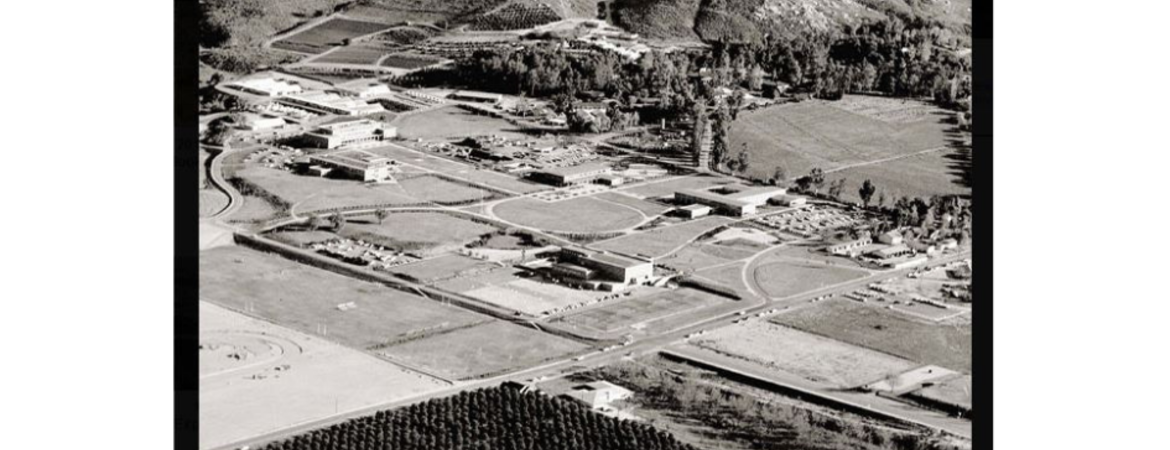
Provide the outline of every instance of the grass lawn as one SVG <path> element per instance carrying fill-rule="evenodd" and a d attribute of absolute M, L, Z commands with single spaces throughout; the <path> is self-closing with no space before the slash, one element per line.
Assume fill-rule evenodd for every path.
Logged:
<path fill-rule="evenodd" d="M 671 209 L 669 206 L 644 200 L 629 195 L 625 195 L 615 192 L 607 192 L 596 195 L 595 197 L 602 200 L 609 201 L 632 207 L 640 211 L 647 216 L 657 216 Z"/>
<path fill-rule="evenodd" d="M 389 214 L 383 223 L 351 222 L 342 229 L 340 234 L 347 237 L 364 240 L 399 250 L 414 250 L 448 244 L 460 244 L 473 240 L 481 235 L 495 231 L 495 227 L 489 226 L 441 213 L 415 212 Z"/>
<path fill-rule="evenodd" d="M 370 348 L 412 332 L 439 327 L 454 327 L 488 319 L 482 316 L 377 284 L 361 281 L 289 260 L 273 254 L 262 253 L 241 247 L 220 247 L 200 253 L 200 294 L 202 299 L 232 309 L 245 312 L 309 334 L 318 334 L 321 326 L 327 326 L 327 338 L 358 349 Z M 337 310 L 337 305 L 353 301 L 358 308 L 346 311 Z"/>
<path fill-rule="evenodd" d="M 713 229 L 732 221 L 733 220 L 722 216 L 710 216 L 677 224 L 624 236 L 591 245 L 590 247 L 635 255 L 643 255 L 656 258 L 664 256 L 673 252 L 697 237 Z"/>
<path fill-rule="evenodd" d="M 622 329 L 639 323 L 651 321 L 717 304 L 731 302 L 726 298 L 695 289 L 679 288 L 610 303 L 578 313 L 564 317 L 563 321 L 572 325 L 588 328 L 603 332 L 609 332 Z"/>
<path fill-rule="evenodd" d="M 299 32 L 273 43 L 273 47 L 311 53 L 321 53 L 333 46 L 341 46 L 344 40 L 391 28 L 385 24 L 338 18 L 332 18 L 311 28 Z"/>
<path fill-rule="evenodd" d="M 319 57 L 311 61 L 314 63 L 337 64 L 348 64 L 371 65 L 377 63 L 381 57 L 393 51 L 394 46 L 387 46 L 383 45 L 362 43 L 341 48 Z"/>
<path fill-rule="evenodd" d="M 284 171 L 257 166 L 250 166 L 238 172 L 239 176 L 294 205 L 295 210 L 299 213 L 339 207 L 367 205 L 406 205 L 422 201 L 402 192 L 401 188 L 393 185 L 367 185 L 355 180 L 342 180 L 298 175 Z"/>
<path fill-rule="evenodd" d="M 673 195 L 675 191 L 686 189 L 700 189 L 722 184 L 726 184 L 736 182 L 733 178 L 711 175 L 693 175 L 675 179 L 670 179 L 666 181 L 651 182 L 633 187 L 621 189 L 622 192 L 644 198 L 669 197 Z"/>
<path fill-rule="evenodd" d="M 664 264 L 679 270 L 694 270 L 745 259 L 753 255 L 754 251 L 736 248 L 714 245 L 707 243 L 701 244 L 692 244 L 685 246 L 677 252 L 655 260 L 656 263 Z"/>
<path fill-rule="evenodd" d="M 494 321 L 485 324 L 441 334 L 388 347 L 381 352 L 390 358 L 452 378 L 467 379 L 502 373 L 510 370 L 526 367 L 588 349 L 586 345 L 503 321 Z"/>
<path fill-rule="evenodd" d="M 916 364 L 910 361 L 761 320 L 752 320 L 745 323 L 721 328 L 692 341 L 693 345 L 710 351 L 743 359 L 770 369 L 797 376 L 816 383 L 843 388 L 855 387 L 914 368 Z"/>
<path fill-rule="evenodd" d="M 394 124 L 398 129 L 399 136 L 409 139 L 440 140 L 448 140 L 470 136 L 497 134 L 510 139 L 519 139 L 527 136 L 514 125 L 504 120 L 483 115 L 478 115 L 457 106 L 445 106 L 424 112 L 403 117 Z"/>
<path fill-rule="evenodd" d="M 427 282 L 437 279 L 451 277 L 458 273 L 468 271 L 477 271 L 499 267 L 495 263 L 479 260 L 456 254 L 449 254 L 395 267 L 389 270 L 394 273 L 406 275 L 420 281 Z"/>
<path fill-rule="evenodd" d="M 493 211 L 497 217 L 518 224 L 544 230 L 574 232 L 596 232 L 620 230 L 632 227 L 640 223 L 643 218 L 642 214 L 631 208 L 587 197 L 561 201 L 552 202 L 523 198 L 506 201 L 495 205 Z"/>
<path fill-rule="evenodd" d="M 400 180 L 398 184 L 405 193 L 416 198 L 442 203 L 446 203 L 486 199 L 492 197 L 493 193 L 489 191 L 464 184 L 453 182 L 433 176 L 419 176 Z"/>
<path fill-rule="evenodd" d="M 924 364 L 932 364 L 967 373 L 971 371 L 971 329 L 969 321 L 954 324 L 929 322 L 911 318 L 904 314 L 843 299 L 834 299 L 776 316 L 772 320 L 777 323 L 846 342 L 895 355 Z"/>
<path fill-rule="evenodd" d="M 226 194 L 214 189 L 204 189 L 199 191 L 199 217 L 209 217 L 222 210 L 228 204 L 228 198 Z"/>
<path fill-rule="evenodd" d="M 871 161 L 948 145 L 954 126 L 943 121 L 952 113 L 916 101 L 888 98 L 866 97 L 862 101 L 851 95 L 840 103 L 818 100 L 776 106 L 742 113 L 732 126 L 730 148 L 737 149 L 746 144 L 752 164 L 748 175 L 768 177 L 777 165 L 783 165 L 793 177 L 805 174 L 815 166 L 827 170 L 849 164 Z M 903 111 L 913 107 L 921 113 L 911 115 Z"/>
<path fill-rule="evenodd" d="M 763 264 L 755 267 L 753 275 L 755 283 L 769 296 L 775 298 L 782 298 L 866 276 L 867 272 L 822 264 L 799 261 L 787 261 L 782 260 Z"/>
<path fill-rule="evenodd" d="M 962 149 L 948 149 L 875 164 L 850 168 L 826 174 L 827 183 L 842 178 L 846 179 L 842 196 L 844 200 L 861 203 L 858 190 L 865 179 L 870 179 L 879 192 L 885 192 L 888 206 L 899 197 L 928 197 L 932 195 L 958 194 L 966 196 L 971 195 L 971 156 L 970 149 Z M 878 193 L 870 200 L 877 203 Z"/>

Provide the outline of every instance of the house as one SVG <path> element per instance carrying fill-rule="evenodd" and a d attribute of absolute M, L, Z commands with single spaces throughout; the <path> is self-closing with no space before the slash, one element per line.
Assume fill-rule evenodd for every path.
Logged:
<path fill-rule="evenodd" d="M 563 395 L 567 398 L 578 401 L 593 409 L 607 409 L 611 408 L 614 402 L 626 399 L 632 396 L 632 392 L 620 386 L 604 381 L 596 381 L 577 386 Z"/>

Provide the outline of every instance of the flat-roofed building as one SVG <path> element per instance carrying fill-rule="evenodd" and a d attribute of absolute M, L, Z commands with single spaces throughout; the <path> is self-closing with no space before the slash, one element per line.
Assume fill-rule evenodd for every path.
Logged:
<path fill-rule="evenodd" d="M 915 251 L 906 245 L 900 244 L 886 247 L 869 252 L 868 255 L 881 260 L 887 260 L 904 256 L 912 255 Z"/>
<path fill-rule="evenodd" d="M 583 403 L 591 409 L 603 409 L 610 408 L 612 403 L 621 400 L 629 398 L 633 393 L 629 390 L 605 381 L 595 381 L 586 384 L 577 386 L 567 393 L 563 394 L 566 397 Z"/>
<path fill-rule="evenodd" d="M 310 156 L 311 162 L 331 169 L 335 172 L 342 173 L 347 177 L 367 181 L 378 181 L 390 178 L 393 170 L 393 162 L 390 158 L 359 150 L 352 150 L 334 153 Z"/>
<path fill-rule="evenodd" d="M 767 203 L 773 197 L 784 195 L 787 192 L 785 188 L 767 186 L 757 187 L 735 184 L 712 187 L 707 189 L 692 189 L 677 191 L 674 195 L 676 203 L 706 205 L 721 213 L 736 216 L 742 216 L 755 214 L 758 207 Z"/>
<path fill-rule="evenodd" d="M 693 204 L 680 207 L 676 209 L 676 214 L 679 216 L 692 219 L 709 215 L 713 209 L 709 206 L 698 204 Z"/>
<path fill-rule="evenodd" d="M 389 94 L 392 92 L 387 84 L 375 80 L 363 79 L 341 84 L 337 86 L 342 93 L 359 98 L 370 98 Z"/>
<path fill-rule="evenodd" d="M 903 244 L 904 240 L 902 235 L 896 231 L 890 231 L 878 235 L 878 242 L 885 244 L 892 245 L 896 245 Z"/>
<path fill-rule="evenodd" d="M 565 186 L 590 183 L 596 180 L 600 177 L 612 173 L 612 168 L 608 164 L 592 162 L 580 164 L 575 166 L 547 169 L 535 172 L 531 176 L 534 180 L 558 186 Z"/>
<path fill-rule="evenodd" d="M 301 86 L 272 78 L 252 78 L 254 79 L 240 80 L 227 84 L 227 86 L 250 94 L 259 95 L 270 97 L 276 97 L 290 95 L 298 93 L 302 91 Z"/>
<path fill-rule="evenodd" d="M 248 117 L 242 125 L 243 129 L 251 131 L 258 131 L 281 127 L 287 124 L 284 119 L 277 117 Z"/>
<path fill-rule="evenodd" d="M 457 91 L 449 95 L 449 98 L 455 100 L 482 103 L 496 104 L 502 101 L 502 95 L 490 93 L 470 91 Z"/>
<path fill-rule="evenodd" d="M 576 266 L 591 270 L 585 280 L 607 281 L 626 285 L 644 282 L 650 279 L 653 274 L 653 266 L 652 262 L 615 254 L 596 251 L 578 247 L 564 247 L 560 253 L 560 261 L 558 265 Z"/>
<path fill-rule="evenodd" d="M 854 256 L 858 254 L 862 248 L 874 244 L 870 236 L 864 236 L 859 239 L 843 242 L 828 246 L 825 250 L 831 254 L 843 256 Z"/>
<path fill-rule="evenodd" d="M 385 127 L 379 122 L 366 119 L 357 119 L 320 125 L 321 126 L 303 136 L 309 144 L 316 147 L 331 149 L 357 143 L 380 141 L 387 137 L 393 137 L 397 131 L 392 127 Z"/>
<path fill-rule="evenodd" d="M 342 115 L 350 115 L 354 116 L 372 114 L 386 111 L 382 105 L 375 103 L 369 103 L 356 98 L 343 96 L 333 93 L 321 91 L 313 91 L 294 95 L 284 96 L 278 101 L 294 106 L 327 114 Z"/>

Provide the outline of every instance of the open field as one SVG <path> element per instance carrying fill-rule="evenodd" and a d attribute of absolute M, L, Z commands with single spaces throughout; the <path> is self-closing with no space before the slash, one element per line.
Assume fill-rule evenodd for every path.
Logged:
<path fill-rule="evenodd" d="M 445 159 L 407 148 L 394 145 L 388 145 L 364 150 L 395 159 L 408 165 L 446 174 L 484 185 L 519 193 L 528 193 L 551 189 L 551 186 L 524 181 L 513 176 L 491 171 L 477 170 L 466 164 Z M 412 171 L 408 166 L 403 169 L 408 172 Z"/>
<path fill-rule="evenodd" d="M 721 328 L 692 341 L 693 345 L 714 352 L 739 358 L 817 383 L 842 388 L 853 388 L 916 367 L 916 363 L 882 353 L 846 344 L 765 321 L 752 320 L 745 323 Z"/>
<path fill-rule="evenodd" d="M 445 106 L 424 112 L 407 116 L 394 123 L 398 128 L 399 135 L 407 139 L 440 140 L 446 140 L 481 135 L 497 134 L 513 140 L 522 138 L 526 136 L 512 124 L 504 120 L 483 115 L 478 115 L 457 106 Z"/>
<path fill-rule="evenodd" d="M 465 184 L 457 183 L 433 176 L 424 176 L 426 175 L 399 180 L 398 186 L 407 194 L 420 199 L 442 203 L 450 203 L 486 199 L 494 196 L 492 192 Z"/>
<path fill-rule="evenodd" d="M 437 279 L 447 278 L 462 273 L 478 272 L 499 267 L 496 263 L 479 260 L 456 254 L 449 254 L 409 264 L 394 267 L 389 270 L 393 273 L 405 275 L 423 282 L 430 282 Z"/>
<path fill-rule="evenodd" d="M 793 177 L 805 174 L 815 167 L 828 170 L 846 165 L 876 160 L 949 145 L 951 125 L 944 122 L 952 113 L 912 100 L 871 97 L 864 98 L 864 106 L 856 106 L 862 101 L 848 95 L 841 103 L 817 100 L 783 105 L 745 112 L 732 126 L 730 148 L 739 148 L 746 144 L 751 161 L 749 175 L 768 177 L 777 165 L 783 165 Z M 864 112 L 854 112 L 841 105 Z"/>
<path fill-rule="evenodd" d="M 399 250 L 415 250 L 450 244 L 461 245 L 484 234 L 496 231 L 494 227 L 440 213 L 418 212 L 390 213 L 384 222 L 378 223 L 353 222 L 346 225 L 339 234 L 348 237 L 363 240 Z"/>
<path fill-rule="evenodd" d="M 380 66 L 387 67 L 411 70 L 433 65 L 443 61 L 443 59 L 431 56 L 406 53 L 395 53 L 389 55 L 379 63 Z"/>
<path fill-rule="evenodd" d="M 333 240 L 341 237 L 329 231 L 323 230 L 296 230 L 294 231 L 280 231 L 269 234 L 268 237 L 294 246 L 303 247 L 313 243 Z"/>
<path fill-rule="evenodd" d="M 948 404 L 971 408 L 972 404 L 972 378 L 969 374 L 947 380 L 929 387 L 913 392 L 913 396 Z"/>
<path fill-rule="evenodd" d="M 395 46 L 372 43 L 361 43 L 340 48 L 312 60 L 313 63 L 337 64 L 348 64 L 369 65 L 376 64 L 383 56 L 395 50 Z"/>
<path fill-rule="evenodd" d="M 383 350 L 383 354 L 394 360 L 425 368 L 430 371 L 457 379 L 466 379 L 497 374 L 521 367 L 536 365 L 544 361 L 586 350 L 586 345 L 506 322 L 494 321 L 489 323 L 391 346 Z"/>
<path fill-rule="evenodd" d="M 718 304 L 733 302 L 726 298 L 694 289 L 680 288 L 624 300 L 617 301 L 564 317 L 562 321 L 571 325 L 603 332 L 612 332 L 639 324 L 653 321 Z"/>
<path fill-rule="evenodd" d="M 694 175 L 660 182 L 653 182 L 625 189 L 621 189 L 622 192 L 644 198 L 671 197 L 676 191 L 686 189 L 700 189 L 722 184 L 731 183 L 735 181 L 733 178 L 709 175 Z"/>
<path fill-rule="evenodd" d="M 323 52 L 334 46 L 343 45 L 344 40 L 373 33 L 390 28 L 385 24 L 338 18 L 334 17 L 311 28 L 296 33 L 272 43 L 273 47 L 282 49 L 314 54 Z"/>
<path fill-rule="evenodd" d="M 199 191 L 199 217 L 209 217 L 222 210 L 228 203 L 228 196 L 219 190 L 211 189 L 204 189 Z"/>
<path fill-rule="evenodd" d="M 620 230 L 632 227 L 639 224 L 643 218 L 642 214 L 631 208 L 587 197 L 583 197 L 557 202 L 547 202 L 525 198 L 514 199 L 497 204 L 493 210 L 497 217 L 517 224 L 545 230 L 573 232 L 596 232 Z"/>
<path fill-rule="evenodd" d="M 954 324 L 929 322 L 913 319 L 903 314 L 843 299 L 834 299 L 776 316 L 771 321 L 787 326 L 891 354 L 924 364 L 932 364 L 967 373 L 971 371 L 971 329 L 969 321 L 958 321 Z"/>
<path fill-rule="evenodd" d="M 447 384 L 438 380 L 322 339 L 241 315 L 206 302 L 200 302 L 199 432 L 200 448 L 211 448 L 288 426 L 325 417 L 334 413 L 410 397 L 439 389 Z"/>
<path fill-rule="evenodd" d="M 563 308 L 588 302 L 600 296 L 598 292 L 574 289 L 555 283 L 547 282 L 532 278 L 516 278 L 504 283 L 488 285 L 464 292 L 464 294 L 504 308 L 535 316 Z"/>
<path fill-rule="evenodd" d="M 232 222 L 258 222 L 272 219 L 278 215 L 279 211 L 269 203 L 262 198 L 251 196 L 243 196 L 241 206 L 233 211 L 227 219 Z"/>
<path fill-rule="evenodd" d="M 850 168 L 826 174 L 827 183 L 842 178 L 846 179 L 842 196 L 843 200 L 860 203 L 858 190 L 864 180 L 869 179 L 879 191 L 886 193 L 888 205 L 900 197 L 928 197 L 932 195 L 956 194 L 967 196 L 971 195 L 971 150 L 967 148 L 948 148 L 942 150 L 874 164 Z M 872 201 L 877 201 L 877 193 Z"/>
<path fill-rule="evenodd" d="M 669 254 L 690 241 L 713 229 L 732 221 L 732 219 L 721 216 L 712 216 L 624 236 L 591 245 L 592 248 L 615 251 L 632 255 L 640 255 L 656 258 Z"/>
<path fill-rule="evenodd" d="M 862 264 L 855 260 L 845 257 L 829 254 L 823 250 L 825 244 L 814 242 L 797 242 L 785 245 L 767 254 L 761 262 L 762 263 L 779 260 L 792 259 L 797 259 L 820 264 L 828 264 L 841 267 L 862 269 Z"/>
<path fill-rule="evenodd" d="M 598 199 L 617 203 L 637 209 L 647 216 L 656 216 L 668 211 L 671 207 L 663 204 L 650 202 L 639 198 L 628 195 L 624 195 L 617 192 L 606 192 L 594 196 Z"/>
<path fill-rule="evenodd" d="M 655 260 L 655 264 L 662 264 L 681 271 L 702 269 L 717 265 L 745 259 L 753 255 L 755 251 L 747 249 L 716 245 L 709 243 L 693 243 L 683 247 L 678 251 Z"/>
<path fill-rule="evenodd" d="M 297 212 L 307 212 L 322 209 L 364 205 L 406 205 L 422 201 L 401 193 L 397 186 L 383 185 L 368 185 L 352 180 L 341 180 L 297 175 L 289 172 L 257 166 L 251 166 L 237 172 L 240 177 L 262 188 L 268 192 L 294 205 Z"/>
<path fill-rule="evenodd" d="M 863 277 L 869 273 L 862 271 L 810 262 L 786 260 L 779 260 L 757 266 L 751 275 L 758 286 L 769 296 L 775 298 L 781 298 Z"/>
<path fill-rule="evenodd" d="M 695 275 L 713 281 L 733 289 L 745 296 L 749 291 L 744 284 L 742 271 L 745 263 L 739 262 L 717 267 L 713 267 L 695 272 Z"/>
<path fill-rule="evenodd" d="M 277 255 L 258 252 L 241 247 L 220 247 L 200 254 L 200 294 L 203 299 L 219 305 L 267 319 L 306 333 L 316 334 L 326 331 L 328 339 L 359 349 L 366 349 L 425 330 L 455 327 L 485 320 L 489 318 L 377 284 L 361 281 L 285 259 Z M 336 305 L 354 301 L 356 309 L 341 312 Z"/>

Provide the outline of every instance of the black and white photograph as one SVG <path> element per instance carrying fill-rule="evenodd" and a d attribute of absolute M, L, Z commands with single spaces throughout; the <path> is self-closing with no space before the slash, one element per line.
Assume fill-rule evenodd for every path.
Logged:
<path fill-rule="evenodd" d="M 971 449 L 973 424 L 973 308 L 989 296 L 972 292 L 974 219 L 984 207 L 971 188 L 979 154 L 973 147 L 972 2 L 731 0 L 201 0 L 198 6 L 198 449 L 203 450 L 431 449 L 538 450 Z"/>

